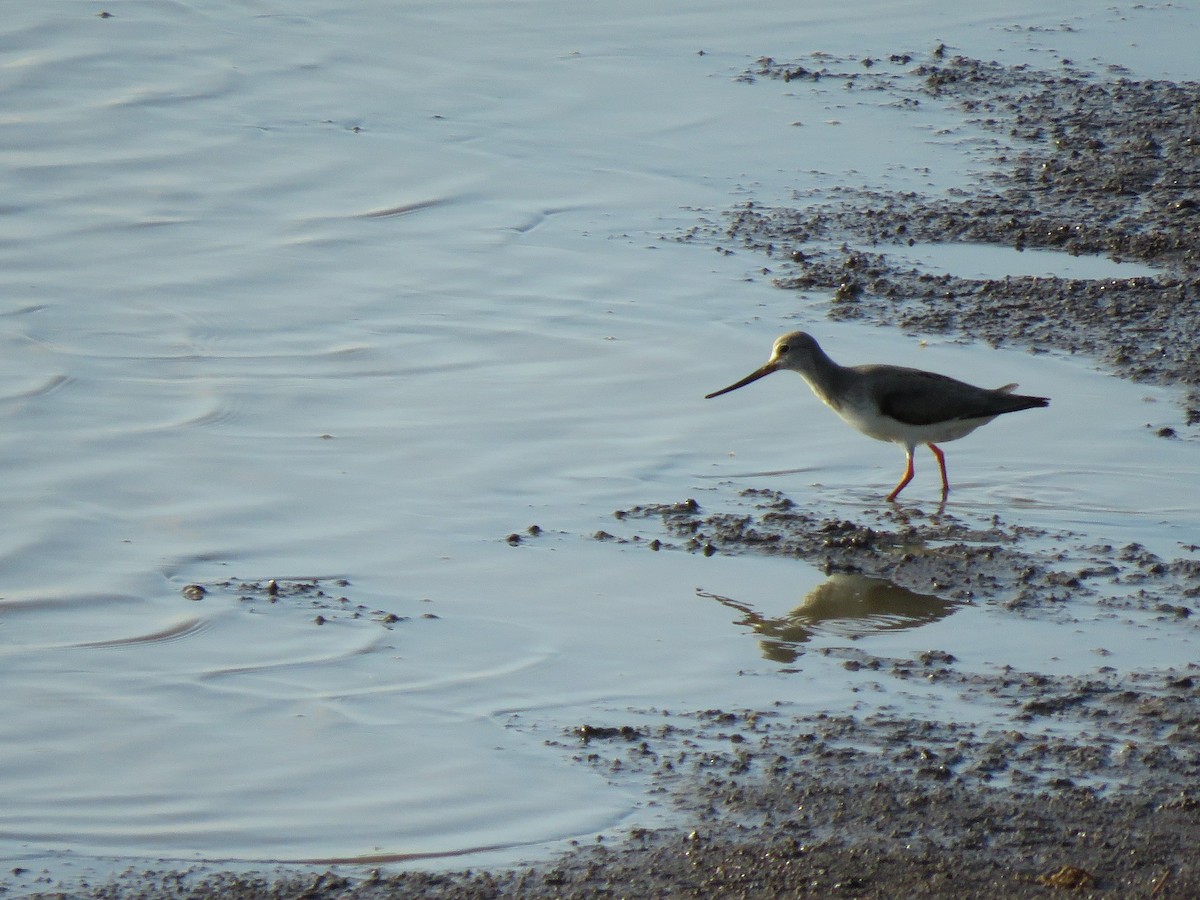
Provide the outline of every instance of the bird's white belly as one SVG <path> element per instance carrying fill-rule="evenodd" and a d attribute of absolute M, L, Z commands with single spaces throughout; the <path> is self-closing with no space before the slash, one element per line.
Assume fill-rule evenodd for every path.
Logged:
<path fill-rule="evenodd" d="M 939 443 L 961 439 L 995 417 L 953 420 L 925 425 L 907 424 L 874 411 L 872 407 L 865 409 L 846 404 L 839 408 L 830 407 L 848 424 L 862 433 L 877 440 L 911 446 L 929 443 Z"/>

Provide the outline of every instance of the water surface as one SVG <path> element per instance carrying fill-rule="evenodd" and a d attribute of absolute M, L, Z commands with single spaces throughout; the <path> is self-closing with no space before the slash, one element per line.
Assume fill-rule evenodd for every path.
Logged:
<path fill-rule="evenodd" d="M 778 376 L 720 406 L 701 397 L 761 363 L 776 333 L 805 326 L 841 361 L 913 364 L 1053 396 L 1052 414 L 998 423 L 948 452 L 958 509 L 1172 550 L 1197 532 L 1195 446 L 1157 439 L 1145 425 L 1177 421 L 1176 393 L 1112 380 L 1083 360 L 1037 357 L 823 321 L 819 305 L 772 288 L 760 261 L 670 239 L 745 198 L 778 203 L 838 184 L 944 190 L 970 181 L 986 163 L 988 140 L 946 113 L 912 116 L 880 96 L 762 90 L 736 79 L 759 55 L 925 53 L 942 40 L 969 54 L 1050 65 L 1062 54 L 1128 66 L 1140 77 L 1193 77 L 1198 16 L 1181 8 L 1110 11 L 1015 2 L 982 14 L 949 3 L 773 4 L 767 7 L 513 4 L 218 5 L 118 4 L 111 14 L 63 2 L 15 7 L 0 21 L 3 214 L 0 226 L 0 463 L 6 473 L 1 540 L 0 854 L 9 861 L 187 859 L 262 861 L 447 854 L 498 846 L 508 860 L 637 820 L 645 800 L 544 747 L 545 735 L 632 709 L 862 702 L 854 675 L 803 651 L 785 670 L 762 654 L 755 628 L 698 589 L 779 620 L 826 580 L 800 563 L 659 553 L 590 540 L 619 507 L 691 496 L 714 506 L 743 486 L 769 486 L 852 511 L 877 501 L 899 474 L 900 454 L 848 432 L 795 381 Z M 973 665 L 1039 665 L 1052 645 L 1064 669 L 1088 671 L 1092 645 L 1119 646 L 1121 667 L 1191 658 L 1082 615 L 1089 633 L 1065 652 L 1060 629 L 980 607 L 855 636 L 880 653 L 942 645 Z M 330 595 L 270 598 L 235 586 L 274 578 L 287 585 L 315 578 Z M 535 523 L 546 532 L 513 548 L 504 537 Z M 845 629 L 818 627 L 812 645 L 846 641 Z M 928 461 L 909 492 L 933 498 Z M 180 594 L 192 582 L 212 588 L 199 602 Z"/>

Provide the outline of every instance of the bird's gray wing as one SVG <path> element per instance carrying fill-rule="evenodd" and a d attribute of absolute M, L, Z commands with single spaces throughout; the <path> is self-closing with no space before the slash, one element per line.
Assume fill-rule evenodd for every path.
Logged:
<path fill-rule="evenodd" d="M 990 392 L 940 374 L 916 370 L 895 369 L 877 380 L 877 399 L 882 413 L 908 425 L 921 426 L 961 419 L 968 419 L 991 414 L 989 401 Z"/>

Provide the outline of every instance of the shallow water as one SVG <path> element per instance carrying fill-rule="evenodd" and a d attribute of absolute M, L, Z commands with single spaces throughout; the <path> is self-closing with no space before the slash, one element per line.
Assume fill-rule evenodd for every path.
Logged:
<path fill-rule="evenodd" d="M 1159 274 L 1157 269 L 1148 265 L 1094 256 L 1086 256 L 1046 250 L 1018 250 L 1008 247 L 961 243 L 919 244 L 885 249 L 889 256 L 915 264 L 921 271 L 936 274 L 947 274 L 970 279 L 999 279 L 1022 276 L 1093 280 L 1153 277 Z"/>
<path fill-rule="evenodd" d="M 883 97 L 749 85 L 735 80 L 759 55 L 923 53 L 942 40 L 965 53 L 1052 65 L 1060 54 L 1130 66 L 1139 77 L 1193 77 L 1197 13 L 1177 8 L 1042 13 L 1040 4 L 1014 2 L 986 16 L 943 3 L 760 7 L 754 18 L 715 3 L 681 13 L 622 2 L 569 10 L 549 4 L 292 5 L 276 14 L 255 5 L 120 4 L 107 20 L 68 2 L 14 8 L 0 23 L 0 124 L 6 140 L 0 246 L 0 461 L 6 472 L 0 604 L 1 856 L 13 861 L 164 858 L 257 861 L 444 854 L 497 846 L 510 859 L 637 819 L 643 800 L 542 745 L 565 728 L 640 708 L 862 703 L 857 677 L 810 653 L 781 670 L 718 595 L 778 619 L 826 581 L 798 562 L 690 556 L 590 540 L 619 507 L 691 496 L 715 507 L 743 486 L 771 487 L 852 510 L 876 504 L 900 473 L 899 452 L 849 433 L 794 380 L 781 375 L 717 403 L 701 397 L 758 366 L 781 330 L 808 327 L 839 361 L 912 364 L 1054 397 L 1052 409 L 1015 416 L 948 450 L 956 511 L 1147 544 L 1169 556 L 1200 531 L 1195 444 L 1153 435 L 1180 418 L 1176 392 L 1116 381 L 1081 360 L 1007 352 L 828 322 L 759 272 L 764 261 L 671 239 L 744 198 L 775 202 L 841 183 L 939 190 L 967 182 L 983 166 L 990 140 L 942 112 L 912 117 Z M 1104 645 L 1128 668 L 1195 658 L 1191 646 L 1080 611 L 1078 623 L 1031 622 L 979 606 L 912 629 L 873 629 L 857 638 L 882 654 L 943 646 L 970 664 L 1090 668 Z M 329 596 L 268 597 L 219 582 L 320 579 Z M 913 502 L 935 498 L 931 460 L 920 460 Z M 513 548 L 504 537 L 535 523 L 546 533 Z M 810 644 L 845 642 L 847 634 L 826 627 Z M 181 597 L 189 582 L 211 588 L 201 601 Z"/>

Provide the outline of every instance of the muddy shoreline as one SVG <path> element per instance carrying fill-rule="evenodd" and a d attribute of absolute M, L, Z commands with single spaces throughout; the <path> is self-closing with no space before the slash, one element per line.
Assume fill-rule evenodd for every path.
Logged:
<path fill-rule="evenodd" d="M 964 698 L 985 697 L 1007 711 L 1006 721 L 981 723 L 834 714 L 793 716 L 786 708 L 678 713 L 657 726 L 617 721 L 578 723 L 555 741 L 580 764 L 644 777 L 676 806 L 680 827 L 582 847 L 553 862 L 497 872 L 397 873 L 342 867 L 321 874 L 137 871 L 103 885 L 51 885 L 16 871 L 5 886 L 38 896 L 299 898 L 692 896 L 1045 897 L 1064 889 L 1080 897 L 1190 897 L 1200 895 L 1200 668 L 1064 679 L 1036 672 L 962 673 L 951 655 L 935 650 L 907 659 L 886 659 L 851 650 L 831 650 L 847 669 L 893 683 L 924 679 L 952 685 Z M 837 78 L 850 89 L 888 91 L 902 103 L 946 105 L 993 134 L 998 143 L 994 177 L 972 193 L 950 198 L 844 190 L 798 208 L 766 207 L 750 202 L 677 238 L 748 254 L 784 289 L 825 297 L 829 316 L 1085 355 L 1129 378 L 1187 386 L 1188 400 L 1162 436 L 1195 440 L 1200 403 L 1200 85 L 1134 81 L 1118 72 L 1042 71 L 947 56 L 937 49 L 919 59 L 759 61 L 742 78 L 795 90 Z M 1093 602 L 1102 584 L 1106 601 L 1161 615 L 1165 628 L 1194 629 L 1200 585 L 1196 548 L 1172 560 L 1099 536 L 1063 536 L 1075 552 L 1053 557 L 1029 547 L 1022 526 L 996 518 L 986 522 L 884 504 L 851 520 L 833 519 L 773 492 L 749 492 L 710 512 L 686 501 L 621 510 L 604 538 L 632 542 L 649 526 L 661 552 L 769 554 L 803 557 L 832 572 L 868 574 L 954 601 L 1006 604 L 1017 614 Z M 1122 256 L 1162 267 L 1159 277 L 1089 281 L 1048 278 L 964 279 L 892 263 L 886 246 L 910 241 L 968 241 Z"/>
<path fill-rule="evenodd" d="M 916 65 L 906 53 L 864 68 L 863 61 L 823 59 L 819 69 L 764 58 L 742 76 L 748 81 L 785 82 L 791 91 L 833 81 L 855 91 L 884 91 L 913 110 L 927 103 L 957 112 L 965 123 L 979 128 L 996 142 L 993 172 L 973 190 L 949 197 L 843 188 L 801 207 L 771 207 L 749 200 L 719 221 L 699 225 L 679 239 L 717 242 L 723 252 L 750 251 L 769 260 L 765 270 L 782 289 L 833 293 L 827 312 L 833 319 L 861 319 L 914 332 L 967 335 L 995 346 L 1010 345 L 1084 355 L 1133 380 L 1182 385 L 1188 389 L 1187 424 L 1200 422 L 1200 303 L 1200 254 L 1196 239 L 1200 212 L 1200 85 L 1104 77 L 1068 66 L 1053 72 L 964 58 L 938 58 Z M 929 273 L 892 259 L 888 251 L 913 244 L 955 242 L 1089 254 L 1148 263 L 1162 270 L 1158 276 L 1094 280 L 1045 277 L 968 278 Z"/>

